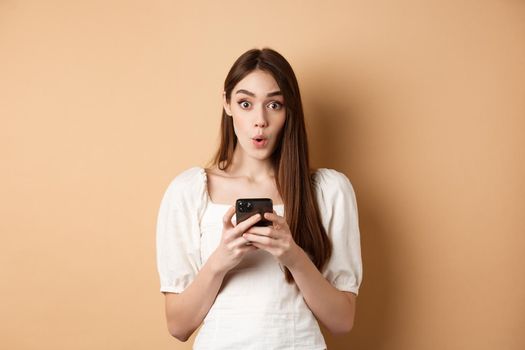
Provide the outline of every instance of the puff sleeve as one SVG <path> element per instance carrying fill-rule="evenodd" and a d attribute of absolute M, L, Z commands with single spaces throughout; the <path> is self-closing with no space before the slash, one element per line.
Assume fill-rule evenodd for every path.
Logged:
<path fill-rule="evenodd" d="M 333 286 L 342 291 L 354 292 L 357 296 L 362 279 L 362 269 L 360 235 L 356 197 L 351 182 L 344 174 L 333 169 L 321 168 L 314 174 L 314 182 L 323 225 L 333 245 L 332 255 L 323 271 L 323 275 Z"/>
<path fill-rule="evenodd" d="M 157 218 L 156 235 L 157 268 L 160 279 L 160 292 L 180 293 L 193 281 L 201 267 L 200 242 L 200 233 L 199 222 L 202 209 L 202 201 L 205 196 L 205 181 L 202 175 L 203 168 L 194 167 L 183 172 L 174 178 L 168 186 L 162 198 Z"/>

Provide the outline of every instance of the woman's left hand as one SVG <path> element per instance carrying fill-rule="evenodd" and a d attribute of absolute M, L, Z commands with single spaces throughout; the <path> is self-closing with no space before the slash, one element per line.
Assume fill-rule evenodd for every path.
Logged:
<path fill-rule="evenodd" d="M 272 222 L 273 225 L 264 227 L 254 226 L 247 230 L 243 236 L 246 239 L 251 242 L 251 244 L 272 254 L 282 265 L 287 266 L 293 265 L 297 258 L 301 248 L 295 243 L 286 220 L 282 217 L 276 214 L 275 209 L 272 213 L 265 213 L 264 218 Z"/>

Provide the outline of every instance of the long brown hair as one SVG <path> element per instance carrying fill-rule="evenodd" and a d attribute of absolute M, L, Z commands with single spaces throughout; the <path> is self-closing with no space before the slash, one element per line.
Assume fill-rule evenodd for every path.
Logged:
<path fill-rule="evenodd" d="M 257 49 L 248 50 L 237 59 L 234 63 L 225 79 L 224 86 L 227 102 L 230 103 L 232 90 L 243 78 L 255 69 L 259 69 L 271 74 L 276 81 L 283 94 L 286 116 L 280 139 L 277 143 L 274 151 L 271 156 L 271 160 L 274 167 L 277 188 L 284 203 L 285 217 L 294 240 L 308 255 L 320 272 L 330 258 L 332 251 L 332 245 L 322 224 L 313 186 L 313 178 L 309 165 L 308 145 L 302 105 L 298 83 L 291 66 L 283 56 L 274 50 L 266 47 L 261 50 Z M 220 146 L 211 162 L 212 165 L 217 165 L 219 169 L 224 170 L 230 166 L 237 143 L 237 138 L 234 131 L 232 119 L 223 108 L 220 132 L 221 136 Z M 287 282 L 293 282 L 293 277 L 289 270 L 285 268 L 285 277 Z"/>

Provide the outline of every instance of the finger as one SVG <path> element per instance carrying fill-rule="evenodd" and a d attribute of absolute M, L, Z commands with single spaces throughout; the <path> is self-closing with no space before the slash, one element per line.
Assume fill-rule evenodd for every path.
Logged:
<path fill-rule="evenodd" d="M 244 246 L 241 248 L 239 248 L 243 254 L 246 254 L 248 252 L 255 251 L 259 249 L 259 248 L 251 244 L 249 245 Z"/>
<path fill-rule="evenodd" d="M 269 252 L 269 247 L 266 246 L 262 244 L 256 242 L 252 242 L 252 246 L 256 248 L 256 249 L 265 250 Z"/>
<path fill-rule="evenodd" d="M 261 219 L 261 215 L 258 213 L 240 223 L 235 226 L 234 231 L 236 235 L 240 235 L 250 228 L 252 226 Z"/>
<path fill-rule="evenodd" d="M 235 212 L 235 207 L 233 206 L 231 206 L 227 211 L 223 217 L 223 227 L 227 229 L 233 228 L 234 227 L 231 220 Z"/>
<path fill-rule="evenodd" d="M 251 246 L 253 246 L 259 249 L 265 249 L 266 247 L 266 246 L 260 243 L 256 242 L 250 242 L 251 244 Z"/>
<path fill-rule="evenodd" d="M 241 236 L 232 241 L 231 244 L 232 249 L 238 248 L 242 248 L 246 246 L 250 246 L 252 245 L 250 241 L 247 239 Z"/>
<path fill-rule="evenodd" d="M 265 236 L 269 237 L 273 237 L 273 228 L 266 226 L 267 227 L 262 227 L 252 226 L 252 227 L 248 229 L 245 233 L 250 233 Z"/>
<path fill-rule="evenodd" d="M 248 233 L 244 233 L 241 238 L 244 238 L 253 243 L 257 243 L 262 244 L 266 246 L 270 246 L 270 245 L 275 243 L 275 240 L 271 238 L 266 236 L 262 236 Z"/>
<path fill-rule="evenodd" d="M 276 214 L 275 210 L 272 214 L 268 212 L 264 214 L 265 219 L 272 221 L 275 224 L 282 224 L 285 222 L 283 217 L 280 216 Z"/>

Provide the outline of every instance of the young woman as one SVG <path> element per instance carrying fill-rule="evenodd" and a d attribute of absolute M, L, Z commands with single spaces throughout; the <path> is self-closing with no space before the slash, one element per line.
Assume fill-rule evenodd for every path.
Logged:
<path fill-rule="evenodd" d="M 323 168 L 311 172 L 309 165 L 307 139 L 299 87 L 293 70 L 284 57 L 271 48 L 249 50 L 237 59 L 226 78 L 224 86 L 220 147 L 207 168 L 193 167 L 182 172 L 171 181 L 161 201 L 157 225 L 157 263 L 161 286 L 160 290 L 165 296 L 165 308 L 168 331 L 183 342 L 202 324 L 194 344 L 194 349 L 327 349 L 318 321 L 334 334 L 348 333 L 353 325 L 358 291 L 362 278 L 358 217 L 355 193 L 347 176 L 335 170 Z M 236 225 L 234 217 L 236 198 L 264 197 L 273 199 L 274 212 L 264 215 L 273 225 L 266 227 L 252 226 L 262 217 L 258 214 Z"/>

